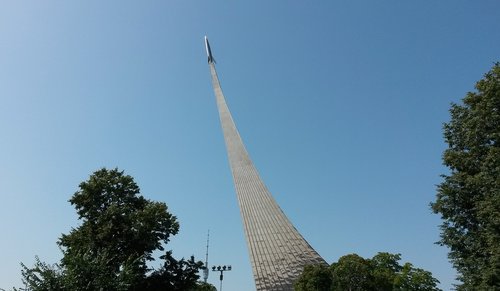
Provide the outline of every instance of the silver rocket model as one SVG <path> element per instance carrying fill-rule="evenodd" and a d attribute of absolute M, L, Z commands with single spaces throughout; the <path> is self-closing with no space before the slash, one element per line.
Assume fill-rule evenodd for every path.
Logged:
<path fill-rule="evenodd" d="M 208 59 L 208 63 L 215 63 L 215 59 L 213 58 L 210 46 L 208 40 L 207 36 L 205 36 L 205 43 L 206 51 Z"/>

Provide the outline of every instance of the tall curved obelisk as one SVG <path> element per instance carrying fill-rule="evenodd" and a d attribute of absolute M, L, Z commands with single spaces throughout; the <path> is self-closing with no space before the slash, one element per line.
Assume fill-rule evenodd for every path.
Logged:
<path fill-rule="evenodd" d="M 298 232 L 285 215 L 271 195 L 267 188 L 262 181 L 247 152 L 226 103 L 219 81 L 215 67 L 215 62 L 206 36 L 205 43 L 212 80 L 229 160 L 237 195 L 256 286 L 256 290 L 293 290 L 293 283 L 301 273 L 305 265 L 326 263 Z"/>

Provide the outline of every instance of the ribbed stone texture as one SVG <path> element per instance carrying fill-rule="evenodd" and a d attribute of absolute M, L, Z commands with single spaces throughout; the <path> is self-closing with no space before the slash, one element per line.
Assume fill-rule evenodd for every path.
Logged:
<path fill-rule="evenodd" d="M 218 78 L 214 63 L 209 64 L 221 122 L 231 169 L 239 204 L 257 291 L 258 290 L 293 290 L 293 284 L 302 271 L 305 265 L 314 264 L 327 264 L 298 232 L 282 211 L 262 181 L 247 152 L 236 127 L 226 103 Z"/>

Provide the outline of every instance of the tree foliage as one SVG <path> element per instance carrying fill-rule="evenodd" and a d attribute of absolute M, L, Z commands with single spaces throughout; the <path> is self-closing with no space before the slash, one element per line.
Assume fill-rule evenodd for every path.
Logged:
<path fill-rule="evenodd" d="M 48 290 L 117 290 L 190 290 L 197 287 L 198 271 L 202 266 L 202 262 L 196 262 L 192 256 L 189 260 L 176 260 L 170 251 L 164 251 L 164 247 L 171 236 L 177 234 L 179 227 L 176 217 L 169 213 L 165 203 L 151 201 L 140 195 L 140 189 L 131 177 L 116 169 L 110 170 L 102 169 L 93 173 L 88 180 L 81 183 L 78 190 L 69 201 L 75 208 L 82 223 L 67 234 L 63 234 L 58 242 L 64 256 L 59 264 L 51 265 L 41 262 L 37 257 L 34 267 L 30 268 L 23 265 L 23 281 L 29 290 L 37 291 Z M 164 262 L 162 267 L 157 270 L 150 269 L 148 263 L 154 261 L 153 252 L 164 252 L 160 259 Z"/>
<path fill-rule="evenodd" d="M 22 273 L 23 280 L 29 291 L 30 290 L 29 286 L 34 286 L 33 290 L 49 290 L 60 291 L 65 290 L 62 271 L 59 265 L 50 265 L 41 261 L 38 257 L 35 257 L 35 263 L 33 268 L 28 268 L 23 264 L 21 263 L 23 269 Z"/>
<path fill-rule="evenodd" d="M 302 274 L 295 283 L 295 290 L 329 290 L 332 283 L 332 279 L 331 272 L 327 266 L 323 265 L 307 265 L 304 269 Z"/>
<path fill-rule="evenodd" d="M 411 290 L 430 290 L 440 290 L 435 287 L 439 282 L 437 279 L 433 278 L 431 273 L 422 269 L 418 268 L 414 268 L 411 263 L 405 263 L 398 274 L 394 277 L 394 290 L 402 291 Z"/>
<path fill-rule="evenodd" d="M 387 290 L 392 290 L 398 277 L 403 267 L 399 263 L 401 256 L 398 254 L 393 254 L 382 252 L 380 252 L 371 259 L 371 273 L 373 282 L 372 286 L 374 290 L 380 291 Z"/>
<path fill-rule="evenodd" d="M 193 290 L 198 291 L 217 291 L 216 287 L 213 285 L 209 283 L 200 282 L 196 288 Z"/>
<path fill-rule="evenodd" d="M 338 262 L 331 265 L 332 272 L 333 290 L 342 290 L 357 291 L 368 290 L 372 281 L 370 262 L 356 254 L 350 254 L 342 257 L 338 260 Z"/>
<path fill-rule="evenodd" d="M 322 265 L 316 265 L 306 266 L 303 272 L 294 285 L 295 291 L 325 291 L 329 290 L 338 291 L 353 291 L 357 290 L 368 291 L 407 291 L 411 290 L 432 291 L 440 290 L 436 285 L 440 282 L 433 277 L 431 273 L 422 269 L 416 268 L 410 263 L 405 263 L 402 267 L 399 263 L 401 258 L 399 254 L 379 253 L 371 259 L 365 259 L 356 254 L 350 254 L 339 258 L 338 262 L 334 263 L 329 267 Z"/>
<path fill-rule="evenodd" d="M 436 201 L 431 204 L 433 211 L 440 214 L 443 220 L 441 227 L 441 237 L 440 244 L 450 248 L 449 257 L 459 273 L 459 279 L 462 283 L 457 289 L 462 290 L 500 290 L 500 147 L 499 143 L 500 135 L 500 65 L 498 62 L 476 85 L 477 92 L 469 92 L 463 100 L 463 104 L 452 104 L 450 111 L 452 120 L 444 125 L 444 138 L 448 145 L 443 155 L 443 162 L 450 170 L 449 175 L 443 175 L 443 181 L 438 187 Z"/>

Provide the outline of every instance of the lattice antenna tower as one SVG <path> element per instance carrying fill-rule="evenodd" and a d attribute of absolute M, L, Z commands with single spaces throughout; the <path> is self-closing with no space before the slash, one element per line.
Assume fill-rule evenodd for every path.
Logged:
<path fill-rule="evenodd" d="M 205 283 L 207 283 L 208 276 L 209 274 L 208 259 L 209 241 L 209 231 L 208 229 L 207 237 L 206 250 L 206 254 L 205 267 L 203 271 L 203 278 Z"/>

